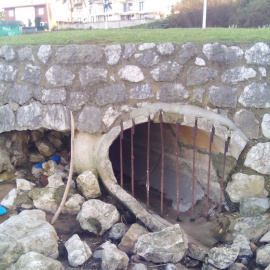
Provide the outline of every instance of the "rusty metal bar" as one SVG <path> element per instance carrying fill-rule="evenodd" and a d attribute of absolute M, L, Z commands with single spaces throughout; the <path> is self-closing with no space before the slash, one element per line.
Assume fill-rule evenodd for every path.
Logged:
<path fill-rule="evenodd" d="M 197 118 L 195 118 L 194 132 L 193 143 L 193 162 L 192 179 L 192 203 L 191 207 L 192 211 L 192 218 L 194 215 L 194 200 L 195 184 L 195 161 L 196 145 L 196 139 L 198 132 L 198 126 L 197 122 L 198 122 Z"/>
<path fill-rule="evenodd" d="M 179 206 L 180 200 L 179 183 L 179 155 L 178 140 L 179 124 L 179 122 L 177 122 L 176 125 L 176 135 L 175 133 L 176 141 L 176 187 L 177 203 L 177 212 L 179 215 Z"/>
<path fill-rule="evenodd" d="M 148 127 L 147 144 L 147 180 L 146 184 L 147 198 L 147 211 L 149 211 L 149 197 L 150 181 L 150 123 L 151 125 L 150 115 L 148 118 Z"/>
<path fill-rule="evenodd" d="M 223 189 L 224 183 L 225 168 L 226 164 L 226 154 L 228 151 L 230 140 L 231 139 L 229 136 L 225 142 L 224 153 L 223 165 L 222 176 L 220 187 L 220 197 L 219 212 L 221 212 L 222 200 Z"/>
<path fill-rule="evenodd" d="M 207 188 L 207 194 L 206 203 L 205 216 L 208 216 L 209 204 L 209 200 L 210 184 L 210 176 L 211 162 L 212 148 L 212 144 L 214 140 L 215 131 L 215 127 L 213 126 L 212 125 L 212 130 L 210 136 L 209 153 L 208 171 Z"/>
<path fill-rule="evenodd" d="M 134 196 L 134 151 L 133 140 L 135 132 L 135 124 L 134 119 L 132 119 L 131 136 L 131 188 L 133 198 Z"/>
<path fill-rule="evenodd" d="M 162 156 L 161 173 L 161 216 L 163 216 L 163 210 L 164 192 L 164 145 L 163 128 L 163 123 L 162 114 L 162 110 L 160 110 L 159 113 L 160 126 L 161 138 L 161 152 Z"/>
<path fill-rule="evenodd" d="M 123 121 L 121 121 L 120 126 L 121 131 L 120 134 L 120 180 L 121 186 L 123 189 L 123 141 L 122 143 L 123 139 Z"/>

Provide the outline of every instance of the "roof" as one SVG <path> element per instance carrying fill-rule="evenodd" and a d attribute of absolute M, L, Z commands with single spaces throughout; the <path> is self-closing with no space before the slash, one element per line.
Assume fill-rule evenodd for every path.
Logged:
<path fill-rule="evenodd" d="M 3 1 L 3 3 L 0 3 L 0 9 L 3 8 L 10 8 L 19 7 L 34 6 L 47 4 L 47 2 L 51 2 L 51 0 L 18 0 L 11 0 L 7 1 Z"/>

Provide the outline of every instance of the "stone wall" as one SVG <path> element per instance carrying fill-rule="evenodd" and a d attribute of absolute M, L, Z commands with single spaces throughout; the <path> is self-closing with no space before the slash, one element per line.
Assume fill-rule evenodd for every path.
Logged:
<path fill-rule="evenodd" d="M 270 48 L 268 43 L 255 43 L 227 44 L 214 43 L 200 44 L 191 43 L 181 44 L 164 43 L 160 44 L 150 43 L 100 46 L 94 45 L 71 45 L 55 47 L 48 45 L 33 47 L 16 47 L 4 46 L 0 48 L 0 133 L 16 130 L 35 130 L 43 128 L 61 131 L 70 130 L 70 116 L 69 111 L 73 111 L 77 130 L 98 136 L 110 133 L 116 126 L 110 144 L 119 133 L 120 120 L 126 122 L 125 128 L 130 128 L 130 118 L 135 118 L 136 123 L 145 122 L 150 114 L 153 120 L 160 108 L 168 115 L 172 113 L 178 114 L 182 125 L 193 126 L 195 117 L 199 118 L 199 128 L 209 132 L 213 123 L 217 127 L 216 134 L 224 142 L 228 136 L 232 137 L 230 155 L 237 159 L 244 149 L 246 155 L 244 161 L 239 160 L 240 171 L 244 168 L 251 168 L 248 174 L 261 174 L 269 179 L 270 169 L 269 161 L 270 157 L 270 78 L 269 74 L 270 60 Z M 98 149 L 102 149 L 100 140 Z M 145 120 L 139 120 L 142 115 Z"/>

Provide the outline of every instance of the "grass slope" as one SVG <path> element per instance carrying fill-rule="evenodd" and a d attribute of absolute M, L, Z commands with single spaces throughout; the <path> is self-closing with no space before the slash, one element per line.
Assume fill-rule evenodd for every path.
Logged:
<path fill-rule="evenodd" d="M 128 29 L 125 28 L 121 29 L 97 30 L 71 30 L 50 32 L 46 32 L 37 34 L 8 37 L 0 37 L 0 46 L 5 45 L 11 45 L 15 46 L 26 45 L 37 45 L 48 44 L 52 45 L 81 44 L 101 44 L 124 43 L 141 43 L 152 42 L 156 43 L 167 42 L 179 43 L 190 42 L 209 42 L 213 41 L 222 42 L 231 42 L 238 41 L 236 42 L 257 41 L 270 41 L 270 28 L 252 29 L 214 28 L 208 28 L 205 30 L 198 28 L 183 28 L 161 29 Z"/>

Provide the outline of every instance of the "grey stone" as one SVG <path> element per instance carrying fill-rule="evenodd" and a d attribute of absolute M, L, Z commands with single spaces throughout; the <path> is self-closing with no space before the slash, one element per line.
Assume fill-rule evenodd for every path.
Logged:
<path fill-rule="evenodd" d="M 237 173 L 232 175 L 232 181 L 229 182 L 226 188 L 226 192 L 227 192 L 232 202 L 237 203 L 246 198 L 252 198 L 254 197 L 263 198 L 267 197 L 268 193 L 265 188 L 264 186 L 265 184 L 264 177 L 257 175 L 249 175 L 241 173 Z"/>
<path fill-rule="evenodd" d="M 0 50 L 0 57 L 4 58 L 7 61 L 11 61 L 15 59 L 15 53 L 12 47 L 7 45 L 5 45 L 1 47 Z"/>
<path fill-rule="evenodd" d="M 38 102 L 33 102 L 28 105 L 23 106 L 18 109 L 17 111 L 16 118 L 16 122 L 19 127 L 23 129 L 37 129 L 41 127 L 42 112 L 42 108 L 40 103 Z"/>
<path fill-rule="evenodd" d="M 266 245 L 261 247 L 256 250 L 256 263 L 264 267 L 268 267 L 266 266 L 270 265 L 270 255 L 269 257 L 270 251 L 270 244 L 268 244 Z"/>
<path fill-rule="evenodd" d="M 248 270 L 248 269 L 244 264 L 240 263 L 235 263 L 231 265 L 228 269 L 229 270 Z"/>
<path fill-rule="evenodd" d="M 79 77 L 82 87 L 93 86 L 107 81 L 107 76 L 108 72 L 106 69 L 98 68 L 94 69 L 90 66 L 84 66 L 79 72 Z"/>
<path fill-rule="evenodd" d="M 224 72 L 222 75 L 221 79 L 223 83 L 233 85 L 239 83 L 237 82 L 242 82 L 248 80 L 252 78 L 255 78 L 257 73 L 256 72 L 253 68 L 247 68 L 243 66 L 241 67 L 239 67 L 233 68 Z"/>
<path fill-rule="evenodd" d="M 119 270 L 123 269 L 123 270 L 127 269 L 129 261 L 129 259 L 127 255 L 122 251 L 121 251 L 113 244 L 108 241 L 102 245 L 103 250 L 102 261 L 101 269 L 104 270 Z"/>
<path fill-rule="evenodd" d="M 235 88 L 228 86 L 214 86 L 210 87 L 209 95 L 210 101 L 213 105 L 220 107 L 224 107 L 235 108 L 237 103 L 237 88 Z"/>
<path fill-rule="evenodd" d="M 245 58 L 248 64 L 263 65 L 270 65 L 270 49 L 268 45 L 262 42 L 258 42 L 248 50 L 247 50 L 245 54 Z"/>
<path fill-rule="evenodd" d="M 125 234 L 126 234 L 128 230 L 127 226 L 123 223 L 117 223 L 113 225 L 109 233 L 109 238 L 115 240 L 121 240 Z"/>
<path fill-rule="evenodd" d="M 118 244 L 118 248 L 128 254 L 133 254 L 135 245 L 137 242 L 139 237 L 141 236 L 149 233 L 145 228 L 136 223 L 133 223 L 127 232 L 123 237 L 119 245 Z"/>
<path fill-rule="evenodd" d="M 59 131 L 66 131 L 70 129 L 70 114 L 68 110 L 65 106 L 61 105 L 47 105 L 46 107 L 47 111 L 45 115 L 43 120 L 43 124 L 45 127 Z"/>
<path fill-rule="evenodd" d="M 120 44 L 112 44 L 114 45 L 109 45 L 104 48 L 106 49 L 104 49 L 107 61 L 107 64 L 112 65 L 117 65 L 120 60 L 122 52 L 122 48 Z"/>
<path fill-rule="evenodd" d="M 8 94 L 8 90 L 7 88 L 4 84 L 0 84 L 0 106 L 5 105 L 8 101 L 8 96 L 7 98 Z"/>
<path fill-rule="evenodd" d="M 202 88 L 197 88 L 193 90 L 193 99 L 198 102 L 201 103 L 202 103 L 204 96 L 205 90 Z"/>
<path fill-rule="evenodd" d="M 113 85 L 103 88 L 98 89 L 97 91 L 96 100 L 96 104 L 100 106 L 103 106 L 114 103 L 123 103 L 127 101 L 127 91 L 125 85 L 121 84 L 117 84 L 119 85 Z"/>
<path fill-rule="evenodd" d="M 41 68 L 37 66 L 33 66 L 32 64 L 29 64 L 25 66 L 24 74 L 21 80 L 29 82 L 36 84 L 40 84 L 42 77 L 42 72 Z"/>
<path fill-rule="evenodd" d="M 50 59 L 52 52 L 51 46 L 49 45 L 42 45 L 41 47 L 40 45 L 37 55 L 39 60 L 44 64 L 46 64 L 49 59 Z"/>
<path fill-rule="evenodd" d="M 69 200 L 67 200 L 64 206 L 63 213 L 67 213 L 71 215 L 76 215 L 80 212 L 81 208 L 82 205 L 85 201 L 84 197 L 78 194 L 75 194 L 71 196 Z"/>
<path fill-rule="evenodd" d="M 65 246 L 67 250 L 68 254 L 68 260 L 70 265 L 74 267 L 77 267 L 82 265 L 91 257 L 92 253 L 90 247 L 88 246 L 86 242 L 82 241 L 78 235 L 76 234 L 75 234 L 65 242 Z"/>
<path fill-rule="evenodd" d="M 108 127 L 110 127 L 121 114 L 121 112 L 120 112 L 112 107 L 109 107 L 106 111 L 103 118 L 103 123 Z"/>
<path fill-rule="evenodd" d="M 240 212 L 241 216 L 246 217 L 252 216 L 256 216 L 261 214 L 267 211 L 270 207 L 270 202 L 268 198 L 246 198 L 242 200 L 240 204 Z"/>
<path fill-rule="evenodd" d="M 78 121 L 78 127 L 77 125 L 78 130 L 83 131 L 96 132 L 100 130 L 102 126 L 102 118 L 100 110 L 94 107 L 90 107 L 86 106 L 88 107 L 84 107 L 79 116 Z"/>
<path fill-rule="evenodd" d="M 178 83 L 166 83 L 162 85 L 162 86 L 159 93 L 159 99 L 163 101 L 182 101 L 188 98 L 189 97 L 189 93 L 188 91 L 182 84 Z"/>
<path fill-rule="evenodd" d="M 44 171 L 49 172 L 49 170 L 54 171 L 48 175 L 48 183 L 46 187 L 52 188 L 56 189 L 64 185 L 64 181 L 63 183 L 62 178 L 57 172 L 57 165 L 54 161 L 50 160 L 49 161 L 43 164 L 42 165 L 42 169 L 43 167 Z M 52 163 L 53 165 L 53 166 L 51 165 Z M 48 164 L 51 163 L 50 165 Z"/>
<path fill-rule="evenodd" d="M 51 143 L 49 141 L 45 140 L 40 140 L 35 143 L 35 144 L 41 154 L 48 157 L 54 154 L 56 150 L 55 149 Z"/>
<path fill-rule="evenodd" d="M 43 104 L 65 104 L 66 102 L 66 92 L 65 88 L 48 89 L 44 89 L 39 87 L 36 87 L 34 91 L 34 95 L 37 100 L 38 100 Z"/>
<path fill-rule="evenodd" d="M 156 47 L 156 44 L 154 43 L 143 43 L 145 44 L 140 44 L 138 47 L 139 50 L 142 51 L 152 49 Z"/>
<path fill-rule="evenodd" d="M 15 188 L 10 191 L 9 192 L 1 201 L 0 204 L 6 208 L 9 209 L 14 209 L 15 207 L 14 203 L 18 193 L 18 190 Z"/>
<path fill-rule="evenodd" d="M 269 108 L 270 106 L 270 86 L 266 83 L 259 83 L 253 82 L 253 83 L 245 87 L 245 88 L 239 99 L 239 102 L 245 107 L 265 108 Z"/>
<path fill-rule="evenodd" d="M 20 62 L 25 61 L 29 61 L 34 62 L 35 60 L 32 52 L 32 48 L 30 47 L 24 47 L 18 50 L 18 59 Z"/>
<path fill-rule="evenodd" d="M 184 67 L 180 65 L 176 62 L 174 62 L 168 61 L 158 66 L 157 68 L 153 69 L 150 73 L 152 77 L 153 77 L 155 81 L 167 81 L 165 82 L 173 81 L 175 80 L 183 68 Z"/>
<path fill-rule="evenodd" d="M 165 270 L 178 270 L 179 268 L 174 264 L 167 264 L 165 268 Z"/>
<path fill-rule="evenodd" d="M 263 242 L 270 243 L 270 231 L 268 231 L 260 240 L 260 242 Z"/>
<path fill-rule="evenodd" d="M 70 96 L 67 106 L 70 110 L 75 111 L 77 111 L 81 109 L 82 105 L 83 105 L 87 102 L 88 98 L 88 94 L 84 92 L 72 92 L 71 91 Z"/>
<path fill-rule="evenodd" d="M 174 45 L 170 42 L 165 42 L 167 43 L 162 43 L 157 45 L 157 49 L 160 54 L 163 55 L 172 55 L 174 52 Z"/>
<path fill-rule="evenodd" d="M 32 163 L 40 163 L 45 161 L 45 159 L 41 154 L 37 153 L 29 153 L 29 161 Z"/>
<path fill-rule="evenodd" d="M 141 54 L 137 55 L 137 61 L 143 66 L 147 68 L 149 68 L 155 65 L 160 61 L 160 57 L 158 56 L 156 52 L 151 51 L 147 51 Z"/>
<path fill-rule="evenodd" d="M 237 112 L 236 112 L 233 118 L 233 120 L 237 127 L 250 139 L 258 139 L 259 137 L 259 122 L 255 117 L 254 113 L 250 111 L 243 109 Z"/>
<path fill-rule="evenodd" d="M 134 55 L 136 48 L 135 44 L 125 44 L 124 47 L 123 57 L 124 59 L 128 59 Z"/>
<path fill-rule="evenodd" d="M 0 172 L 7 171 L 11 172 L 14 171 L 14 168 L 12 164 L 11 165 L 10 155 L 8 151 L 7 150 L 7 149 L 1 147 L 0 150 L 1 148 L 0 155 Z"/>
<path fill-rule="evenodd" d="M 237 247 L 218 247 L 220 248 L 215 247 L 211 249 L 210 250 L 208 256 L 208 263 L 212 264 L 213 265 L 219 269 L 225 269 L 229 267 L 234 263 L 237 258 L 239 254 L 239 248 Z"/>
<path fill-rule="evenodd" d="M 9 98 L 13 101 L 21 105 L 22 105 L 32 98 L 32 90 L 28 85 L 24 85 L 16 83 L 14 83 L 14 84 L 11 88 L 9 94 Z"/>
<path fill-rule="evenodd" d="M 188 43 L 182 45 L 180 50 L 179 53 L 180 64 L 184 64 L 188 61 L 195 57 L 196 57 L 198 51 L 197 47 L 195 43 L 188 42 Z"/>
<path fill-rule="evenodd" d="M 133 87 L 130 91 L 130 98 L 135 99 L 146 99 L 153 98 L 154 96 L 151 86 L 148 84 L 141 84 L 143 85 L 139 85 L 134 88 Z"/>
<path fill-rule="evenodd" d="M 270 114 L 268 113 L 269 114 L 264 114 L 263 119 L 261 125 L 263 135 L 267 138 L 270 139 Z"/>
<path fill-rule="evenodd" d="M 147 270 L 147 266 L 141 263 L 136 263 L 138 264 L 134 264 L 134 267 L 133 265 L 132 270 Z"/>
<path fill-rule="evenodd" d="M 5 105 L 0 107 L 0 132 L 10 131 L 14 126 L 15 120 L 15 116 L 13 112 L 10 108 L 9 105 Z"/>
<path fill-rule="evenodd" d="M 119 77 L 124 80 L 131 82 L 139 82 L 143 80 L 144 80 L 144 75 L 140 68 L 137 66 L 132 65 L 128 65 L 124 67 L 118 72 Z"/>
<path fill-rule="evenodd" d="M 75 76 L 70 70 L 63 68 L 60 66 L 52 66 L 46 73 L 45 75 L 47 79 L 47 81 L 55 86 L 66 86 L 71 85 Z"/>
<path fill-rule="evenodd" d="M 194 68 L 190 68 L 187 73 L 187 84 L 188 86 L 195 85 L 201 85 L 213 80 L 217 77 L 218 73 L 218 71 L 207 67 L 192 67 Z"/>
<path fill-rule="evenodd" d="M 249 217 L 245 217 L 239 218 L 238 222 L 235 224 L 234 229 L 233 236 L 235 237 L 240 234 L 245 236 L 251 241 L 255 242 L 257 241 L 268 231 L 269 227 L 269 216 L 267 215 L 259 215 L 261 216 Z"/>
<path fill-rule="evenodd" d="M 267 72 L 265 68 L 264 67 L 260 67 L 258 68 L 261 78 L 266 78 L 267 74 Z"/>
<path fill-rule="evenodd" d="M 58 244 L 57 242 L 58 238 L 56 233 L 53 227 L 46 221 L 45 217 L 45 213 L 39 210 L 24 210 L 19 215 L 10 217 L 10 218 L 0 225 L 1 236 L 0 247 L 1 252 L 0 269 L 7 269 L 11 264 L 16 262 L 20 257 L 20 256 L 29 252 L 34 251 L 44 255 L 45 256 L 54 259 L 58 258 Z"/>
<path fill-rule="evenodd" d="M 79 221 L 80 225 L 84 230 L 88 230 L 88 231 L 97 235 L 101 235 L 106 231 L 112 227 L 115 223 L 119 221 L 120 217 L 119 213 L 114 205 L 108 204 L 96 199 L 92 199 L 83 203 L 82 208 L 76 219 Z"/>
<path fill-rule="evenodd" d="M 270 174 L 270 166 L 269 162 L 270 156 L 270 142 L 266 142 L 268 143 L 259 143 L 251 148 L 247 154 L 246 159 L 244 163 L 245 166 L 249 167 L 258 172 L 262 174 Z"/>
<path fill-rule="evenodd" d="M 179 223 L 170 227 L 164 229 L 158 232 L 150 233 L 139 237 L 138 241 L 135 246 L 135 252 L 144 258 L 145 260 L 154 262 L 155 263 L 163 263 L 170 262 L 174 263 L 180 261 L 183 257 L 188 248 L 187 240 L 185 235 L 179 225 Z"/>
<path fill-rule="evenodd" d="M 214 63 L 225 64 L 227 65 L 234 64 L 243 58 L 244 52 L 240 47 L 234 46 L 228 47 L 219 43 L 216 42 L 212 44 L 208 43 L 203 46 L 203 52 L 207 59 Z"/>
<path fill-rule="evenodd" d="M 66 64 L 89 63 L 98 63 L 102 61 L 104 53 L 101 47 L 96 45 L 83 45 L 71 44 L 73 45 L 68 45 L 61 48 L 57 49 L 56 56 L 56 61 L 57 63 Z"/>
<path fill-rule="evenodd" d="M 91 170 L 86 170 L 88 171 L 85 171 L 77 177 L 76 181 L 79 190 L 86 199 L 91 199 L 99 197 L 101 194 L 101 193 L 98 180 L 97 178 Z"/>
<path fill-rule="evenodd" d="M 239 247 L 239 256 L 245 256 L 252 257 L 253 255 L 253 251 L 252 253 L 250 242 L 246 236 L 244 235 L 238 234 L 240 235 L 236 235 L 236 237 L 234 237 L 232 246 L 235 247 Z"/>
<path fill-rule="evenodd" d="M 8 82 L 13 82 L 15 79 L 18 72 L 18 70 L 15 66 L 11 65 L 4 64 L 0 63 L 0 80 Z"/>
<path fill-rule="evenodd" d="M 24 191 L 29 191 L 33 189 L 36 185 L 36 184 L 30 182 L 24 179 L 17 178 L 16 181 L 16 186 L 17 190 Z"/>
<path fill-rule="evenodd" d="M 204 262 L 206 257 L 207 251 L 193 243 L 189 243 L 188 247 L 187 256 L 188 256 L 193 259 Z"/>
<path fill-rule="evenodd" d="M 195 65 L 200 66 L 205 66 L 206 64 L 204 59 L 197 57 L 196 57 L 195 61 Z"/>

